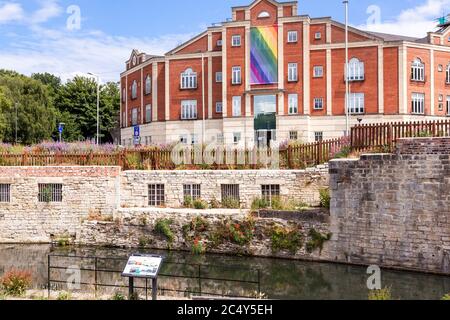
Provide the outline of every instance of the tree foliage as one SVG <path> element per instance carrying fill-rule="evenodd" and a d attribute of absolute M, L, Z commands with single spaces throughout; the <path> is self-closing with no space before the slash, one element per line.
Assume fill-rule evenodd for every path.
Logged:
<path fill-rule="evenodd" d="M 57 128 L 59 123 L 65 123 L 65 128 L 63 134 L 63 139 L 68 142 L 83 140 L 95 139 L 97 130 L 97 83 L 92 79 L 84 77 L 77 77 L 63 84 L 60 78 L 48 73 L 37 73 L 28 78 L 13 71 L 0 70 L 0 141 L 15 143 L 16 115 L 16 107 L 17 105 L 17 114 L 18 142 L 24 144 L 32 144 L 51 139 L 57 140 L 59 136 Z M 117 130 L 120 104 L 120 95 L 117 83 L 110 82 L 100 86 L 100 116 L 101 142 L 113 142 L 114 132 Z"/>

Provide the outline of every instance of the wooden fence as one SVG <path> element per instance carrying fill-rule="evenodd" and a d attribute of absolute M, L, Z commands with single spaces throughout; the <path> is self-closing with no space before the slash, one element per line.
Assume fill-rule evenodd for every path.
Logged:
<path fill-rule="evenodd" d="M 359 125 L 351 128 L 351 146 L 353 151 L 362 151 L 377 150 L 383 152 L 392 152 L 395 148 L 397 140 L 401 138 L 426 137 L 446 137 L 450 136 L 450 120 L 441 120 L 437 121 L 400 122 L 391 123 Z"/>
<path fill-rule="evenodd" d="M 94 166 L 98 165 L 105 166 L 119 166 L 126 170 L 164 170 L 187 169 L 259 169 L 271 167 L 274 161 L 279 161 L 279 167 L 285 169 L 301 169 L 311 166 L 322 164 L 329 161 L 335 153 L 339 152 L 346 145 L 343 138 L 300 145 L 291 145 L 280 150 L 278 156 L 272 153 L 272 149 L 224 149 L 207 150 L 197 147 L 183 148 L 176 152 L 160 149 L 126 150 L 109 153 L 101 153 L 89 152 L 85 153 L 45 152 L 34 153 L 26 152 L 18 154 L 0 153 L 0 166 Z"/>

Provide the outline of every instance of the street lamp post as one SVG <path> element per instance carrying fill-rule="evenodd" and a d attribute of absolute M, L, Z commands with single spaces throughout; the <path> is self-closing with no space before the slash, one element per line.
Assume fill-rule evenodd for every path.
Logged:
<path fill-rule="evenodd" d="M 96 78 L 97 88 L 97 125 L 96 144 L 99 145 L 100 143 L 100 82 L 100 78 L 98 75 L 91 73 L 87 73 L 90 75 Z"/>
<path fill-rule="evenodd" d="M 15 144 L 17 144 L 18 140 L 18 104 L 16 101 L 15 106 Z"/>
<path fill-rule="evenodd" d="M 346 127 L 346 136 L 350 135 L 349 134 L 350 129 L 349 108 L 349 96 L 350 92 L 349 83 L 349 48 L 348 43 L 349 39 L 348 30 L 348 15 L 349 17 L 348 8 L 349 0 L 344 0 L 343 3 L 345 7 L 345 81 L 346 85 L 345 102 Z"/>

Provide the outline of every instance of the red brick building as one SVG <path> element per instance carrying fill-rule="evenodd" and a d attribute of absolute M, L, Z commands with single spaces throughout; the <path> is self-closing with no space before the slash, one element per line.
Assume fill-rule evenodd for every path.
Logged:
<path fill-rule="evenodd" d="M 126 64 L 126 71 L 121 74 L 121 110 L 122 144 L 131 144 L 135 126 L 139 125 L 142 144 L 182 141 L 186 143 L 220 141 L 231 143 L 299 139 L 307 141 L 343 136 L 346 127 L 345 96 L 345 25 L 328 18 L 314 18 L 298 14 L 298 1 L 280 2 L 272 0 L 257 0 L 247 6 L 232 8 L 232 19 L 221 24 L 209 27 L 206 31 L 162 56 L 153 56 L 134 50 Z M 429 32 L 425 39 L 369 32 L 349 27 L 349 77 L 350 85 L 349 106 L 351 124 L 377 122 L 434 119 L 450 115 L 450 23 L 443 23 L 436 32 Z"/>

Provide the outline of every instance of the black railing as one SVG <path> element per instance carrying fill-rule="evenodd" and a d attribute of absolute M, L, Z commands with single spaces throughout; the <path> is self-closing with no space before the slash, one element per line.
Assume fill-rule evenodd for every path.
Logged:
<path fill-rule="evenodd" d="M 209 296 L 235 298 L 261 298 L 261 271 L 258 269 L 254 269 L 232 266 L 225 266 L 201 264 L 190 264 L 165 261 L 159 276 L 159 280 L 158 292 L 162 293 L 169 292 L 193 296 Z M 85 277 L 81 274 L 80 282 L 75 284 L 82 286 L 88 286 L 93 287 L 96 296 L 101 288 L 110 288 L 125 289 L 129 287 L 125 284 L 112 284 L 103 282 L 101 276 L 105 274 L 115 275 L 116 279 L 123 279 L 121 276 L 123 269 L 127 262 L 127 258 L 98 257 L 92 256 L 60 255 L 48 255 L 48 296 L 50 297 L 52 285 L 65 284 L 67 285 L 68 281 L 60 278 L 52 278 L 52 270 L 73 270 L 75 265 L 77 266 L 77 271 L 91 273 L 91 277 L 94 281 L 87 281 Z M 217 287 L 224 286 L 228 283 L 233 285 L 231 288 L 235 290 L 240 289 L 247 294 L 227 292 L 211 292 L 204 288 L 205 283 L 213 283 Z M 175 289 L 164 286 L 169 280 L 180 280 L 193 281 L 197 284 L 195 289 L 187 285 L 182 289 Z M 219 269 L 222 275 L 228 270 L 240 275 L 250 273 L 252 277 L 248 279 L 244 277 L 240 278 L 228 278 L 225 276 L 214 276 L 209 274 L 215 269 Z M 135 290 L 144 290 L 146 300 L 148 300 L 148 291 L 153 289 L 147 279 L 139 279 L 141 284 L 134 286 Z M 192 273 L 177 274 L 169 271 L 174 266 L 183 269 L 192 269 Z M 68 259 L 71 263 L 62 265 L 51 263 L 58 259 Z M 105 261 L 107 264 L 116 263 L 121 266 L 116 269 L 103 266 Z M 249 285 L 254 291 L 244 287 Z M 85 261 L 89 262 L 87 267 Z"/>

